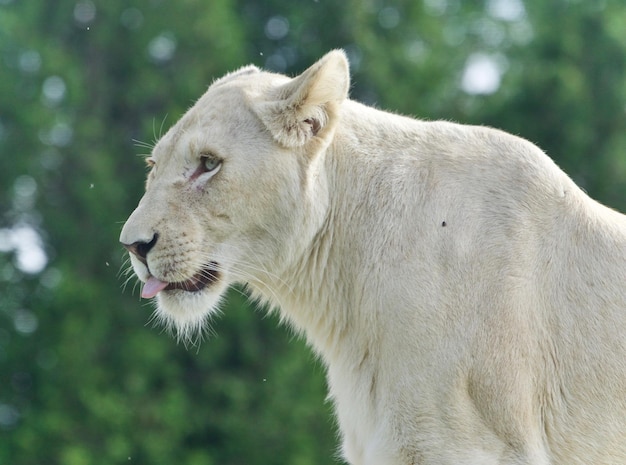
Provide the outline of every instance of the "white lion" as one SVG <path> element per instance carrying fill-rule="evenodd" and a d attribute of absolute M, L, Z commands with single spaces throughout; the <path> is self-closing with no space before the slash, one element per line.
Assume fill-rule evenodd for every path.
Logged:
<path fill-rule="evenodd" d="M 626 217 L 591 200 L 538 148 L 524 140 L 493 129 L 440 122 L 423 122 L 374 109 L 348 99 L 349 77 L 347 60 L 341 51 L 332 51 L 295 79 L 247 67 L 218 80 L 154 147 L 145 195 L 122 229 L 121 242 L 130 250 L 133 269 L 144 284 L 142 296 L 157 298 L 159 316 L 183 335 L 200 330 L 231 283 L 246 283 L 252 295 L 280 308 L 281 315 L 302 332 L 326 363 L 330 394 L 340 425 L 345 460 L 354 465 L 457 464 L 611 465 L 626 463 Z"/>

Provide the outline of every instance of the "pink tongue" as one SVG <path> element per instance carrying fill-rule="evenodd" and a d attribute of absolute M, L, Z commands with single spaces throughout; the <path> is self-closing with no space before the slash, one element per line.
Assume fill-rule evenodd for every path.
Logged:
<path fill-rule="evenodd" d="M 141 297 L 146 299 L 151 298 L 157 295 L 163 289 L 168 286 L 169 283 L 163 282 L 152 276 L 151 276 L 144 285 L 142 290 Z"/>

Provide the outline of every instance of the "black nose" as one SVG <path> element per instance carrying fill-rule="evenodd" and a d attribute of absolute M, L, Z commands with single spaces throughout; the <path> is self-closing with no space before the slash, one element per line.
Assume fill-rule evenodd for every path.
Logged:
<path fill-rule="evenodd" d="M 142 263 L 147 264 L 146 258 L 149 251 L 153 248 L 156 243 L 158 238 L 158 234 L 155 234 L 149 242 L 139 241 L 135 242 L 131 244 L 122 244 L 126 249 L 137 257 Z"/>

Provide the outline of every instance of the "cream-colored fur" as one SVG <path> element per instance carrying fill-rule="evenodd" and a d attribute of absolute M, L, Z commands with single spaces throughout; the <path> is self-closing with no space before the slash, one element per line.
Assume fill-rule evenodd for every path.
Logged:
<path fill-rule="evenodd" d="M 130 246 L 132 263 L 148 297 L 157 292 L 158 315 L 184 335 L 200 330 L 230 284 L 246 282 L 252 294 L 279 308 L 283 318 L 303 333 L 327 365 L 329 391 L 338 415 L 345 459 L 353 465 L 459 464 L 610 465 L 626 463 L 626 217 L 591 200 L 532 143 L 496 130 L 441 122 L 423 122 L 373 109 L 348 99 L 349 73 L 344 53 L 334 50 L 295 79 L 246 67 L 215 82 L 154 148 L 146 193 L 122 230 L 121 241 Z M 161 289 L 169 283 L 189 281 L 204 265 L 211 278 L 203 290 Z M 213 171 L 199 168 L 206 157 L 219 157 L 221 165 Z"/>

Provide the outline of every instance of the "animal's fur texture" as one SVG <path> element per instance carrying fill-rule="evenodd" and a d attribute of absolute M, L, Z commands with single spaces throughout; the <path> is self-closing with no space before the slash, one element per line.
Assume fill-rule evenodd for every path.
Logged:
<path fill-rule="evenodd" d="M 161 290 L 157 296 L 159 315 L 183 333 L 200 329 L 231 283 L 246 282 L 252 294 L 280 308 L 281 315 L 302 332 L 327 365 L 328 385 L 339 422 L 345 459 L 353 465 L 592 465 L 626 464 L 626 217 L 588 198 L 536 145 L 498 130 L 439 122 L 423 122 L 374 109 L 347 99 L 350 73 L 343 52 L 332 51 L 295 79 L 248 67 L 219 79 L 155 146 L 145 195 L 121 232 L 121 242 L 133 245 L 132 263 L 139 278 L 150 285 L 149 297 L 168 283 L 189 281 L 204 265 L 212 277 L 203 291 Z M 213 172 L 201 167 L 208 157 L 219 157 L 221 165 Z"/>

